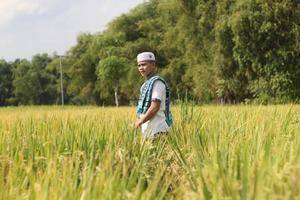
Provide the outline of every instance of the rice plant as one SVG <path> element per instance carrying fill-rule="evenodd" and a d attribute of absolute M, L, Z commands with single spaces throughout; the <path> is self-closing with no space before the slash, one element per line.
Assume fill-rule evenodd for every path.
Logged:
<path fill-rule="evenodd" d="M 141 137 L 139 130 L 134 130 L 129 125 L 135 120 L 135 111 L 132 107 L 114 108 L 84 107 L 36 107 L 0 108 L 0 199 L 168 199 L 300 199 L 300 105 L 268 106 L 198 106 L 187 104 L 173 107 L 174 120 L 174 126 L 168 135 L 157 140 L 148 140 Z"/>

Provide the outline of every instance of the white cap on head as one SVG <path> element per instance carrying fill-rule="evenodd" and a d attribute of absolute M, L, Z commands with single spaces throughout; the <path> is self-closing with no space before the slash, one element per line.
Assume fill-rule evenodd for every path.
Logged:
<path fill-rule="evenodd" d="M 137 55 L 137 62 L 146 61 L 155 61 L 155 55 L 151 52 L 143 52 Z"/>

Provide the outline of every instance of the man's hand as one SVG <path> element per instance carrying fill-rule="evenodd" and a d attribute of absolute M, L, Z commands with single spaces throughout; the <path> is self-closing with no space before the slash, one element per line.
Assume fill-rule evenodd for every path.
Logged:
<path fill-rule="evenodd" d="M 135 123 L 134 124 L 134 128 L 139 128 L 143 122 L 142 121 L 141 119 L 137 119 Z"/>
<path fill-rule="evenodd" d="M 134 127 L 137 128 L 139 127 L 144 123 L 153 118 L 158 111 L 160 107 L 160 102 L 161 104 L 160 100 L 155 99 L 154 101 L 153 99 L 148 110 L 143 117 L 140 118 L 136 120 L 135 124 L 134 122 Z"/>

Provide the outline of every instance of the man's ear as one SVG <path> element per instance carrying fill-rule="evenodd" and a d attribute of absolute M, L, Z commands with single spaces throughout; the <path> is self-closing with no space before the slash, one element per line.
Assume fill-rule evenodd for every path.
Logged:
<path fill-rule="evenodd" d="M 156 67 L 156 62 L 152 62 L 153 66 Z"/>

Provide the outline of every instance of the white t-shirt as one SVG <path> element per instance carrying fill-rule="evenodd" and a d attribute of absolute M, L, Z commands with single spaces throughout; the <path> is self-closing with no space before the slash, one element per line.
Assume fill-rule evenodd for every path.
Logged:
<path fill-rule="evenodd" d="M 158 80 L 157 79 L 154 83 L 152 93 L 151 99 L 157 99 L 161 102 L 159 111 L 158 111 L 154 117 L 141 125 L 142 132 L 143 136 L 148 137 L 153 137 L 155 133 L 162 132 L 166 132 L 170 129 L 166 122 L 165 110 L 166 94 L 166 89 L 165 85 L 162 81 Z M 143 118 L 143 114 L 139 116 Z"/>

